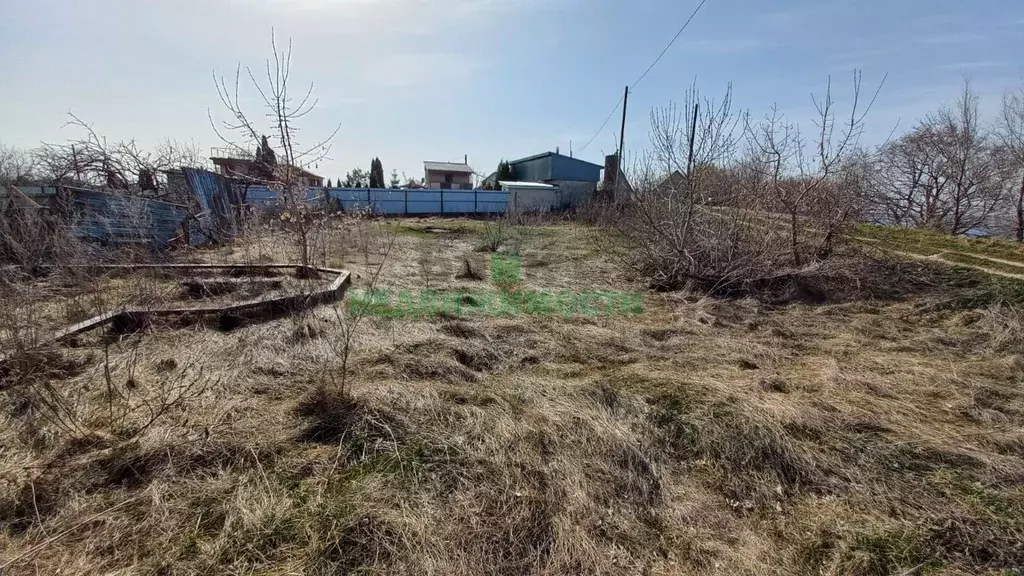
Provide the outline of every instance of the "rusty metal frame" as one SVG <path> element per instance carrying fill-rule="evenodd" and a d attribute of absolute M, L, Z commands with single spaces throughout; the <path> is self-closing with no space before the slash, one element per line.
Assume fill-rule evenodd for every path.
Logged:
<path fill-rule="evenodd" d="M 124 328 L 143 327 L 155 318 L 180 318 L 199 319 L 212 316 L 217 317 L 221 326 L 236 325 L 253 319 L 271 319 L 340 300 L 351 284 L 351 274 L 345 270 L 295 265 L 254 265 L 182 264 L 144 265 L 82 265 L 73 267 L 130 271 L 139 270 L 226 270 L 256 272 L 293 269 L 297 272 L 314 272 L 328 274 L 335 278 L 326 287 L 316 290 L 283 296 L 261 298 L 218 306 L 203 306 L 176 308 L 155 308 L 127 309 L 110 311 L 55 332 L 48 342 L 60 342 L 74 336 L 108 324 Z"/>

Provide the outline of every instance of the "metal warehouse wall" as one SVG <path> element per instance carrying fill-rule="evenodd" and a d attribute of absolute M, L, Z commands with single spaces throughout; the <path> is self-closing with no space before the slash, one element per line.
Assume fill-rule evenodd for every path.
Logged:
<path fill-rule="evenodd" d="M 576 208 L 584 204 L 591 198 L 596 191 L 597 184 L 595 182 L 554 180 L 550 183 L 558 186 L 558 204 L 560 208 Z"/>
<path fill-rule="evenodd" d="M 551 157 L 552 163 L 552 174 L 551 179 L 556 180 L 574 181 L 599 182 L 602 168 L 588 163 L 578 159 L 555 155 Z"/>
<path fill-rule="evenodd" d="M 511 166 L 515 181 L 528 182 L 542 182 L 548 180 L 553 179 L 553 169 L 552 156 L 547 156 L 515 164 Z"/>

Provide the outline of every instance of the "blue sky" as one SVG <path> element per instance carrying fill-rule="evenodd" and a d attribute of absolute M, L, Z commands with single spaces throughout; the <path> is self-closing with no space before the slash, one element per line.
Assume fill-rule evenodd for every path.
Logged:
<path fill-rule="evenodd" d="M 0 143 L 27 147 L 78 135 L 62 125 L 70 109 L 111 139 L 135 138 L 145 146 L 169 138 L 194 141 L 205 150 L 219 144 L 207 120 L 207 109 L 223 118 L 211 76 L 214 70 L 231 74 L 239 61 L 259 69 L 269 54 L 270 27 L 294 43 L 293 78 L 315 83 L 321 106 L 301 124 L 306 142 L 324 136 L 341 123 L 330 158 L 316 170 L 333 179 L 379 155 L 385 167 L 421 176 L 423 160 L 459 160 L 466 154 L 478 172 L 489 173 L 501 157 L 514 158 L 573 145 L 578 156 L 598 163 L 615 148 L 619 121 L 617 115 L 587 150 L 580 151 L 622 94 L 660 52 L 697 3 L 675 0 L 91 0 L 6 0 L 0 30 Z M 862 68 L 866 85 L 890 76 L 868 121 L 866 140 L 883 140 L 899 120 L 901 128 L 955 96 L 967 75 L 983 99 L 983 111 L 993 115 L 1004 90 L 1024 88 L 1024 2 L 1013 0 L 711 0 L 653 71 L 631 94 L 626 136 L 628 151 L 647 146 L 648 111 L 681 96 L 693 81 L 708 95 L 719 94 L 731 80 L 737 105 L 759 115 L 774 102 L 793 120 L 811 122 L 811 93 L 822 91 L 831 73 L 840 105 L 848 99 L 852 69 Z"/>

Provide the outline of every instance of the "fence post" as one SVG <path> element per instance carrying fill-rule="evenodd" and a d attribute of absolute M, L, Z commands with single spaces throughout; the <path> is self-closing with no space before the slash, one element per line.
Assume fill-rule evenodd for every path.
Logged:
<path fill-rule="evenodd" d="M 371 216 L 373 213 L 373 208 L 371 202 L 370 188 L 367 188 L 367 203 Z"/>
<path fill-rule="evenodd" d="M 440 191 L 440 201 L 441 211 L 440 209 L 442 216 L 444 213 L 444 196 L 445 192 L 442 188 Z"/>

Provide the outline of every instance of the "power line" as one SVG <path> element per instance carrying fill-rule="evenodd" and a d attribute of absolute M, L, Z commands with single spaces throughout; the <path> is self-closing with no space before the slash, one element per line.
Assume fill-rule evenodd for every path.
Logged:
<path fill-rule="evenodd" d="M 648 74 L 664 56 L 674 43 L 681 35 L 689 25 L 706 3 L 709 0 L 702 0 L 690 16 L 669 43 L 654 61 L 636 81 L 632 84 L 631 89 L 635 88 Z"/>
<path fill-rule="evenodd" d="M 610 112 L 603 122 L 600 127 L 594 134 L 579 151 L 580 154 L 584 152 L 587 148 L 596 138 L 602 131 L 623 102 L 624 96 L 619 98 L 619 100 L 614 107 Z"/>
<path fill-rule="evenodd" d="M 708 0 L 702 0 L 689 17 L 664 49 L 637 80 L 633 83 L 629 90 L 633 89 L 645 78 L 664 56 L 675 42 L 681 35 L 704 6 Z M 579 151 L 579 153 L 583 153 L 602 131 L 623 102 L 625 95 L 619 99 L 619 100 L 602 123 L 600 127 Z"/>

